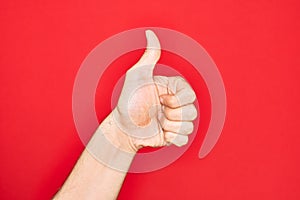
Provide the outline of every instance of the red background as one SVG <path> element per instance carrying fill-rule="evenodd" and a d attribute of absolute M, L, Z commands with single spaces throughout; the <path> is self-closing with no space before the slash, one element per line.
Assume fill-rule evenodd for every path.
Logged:
<path fill-rule="evenodd" d="M 299 125 L 300 97 L 299 88 L 300 82 L 299 35 L 300 3 L 296 0 L 239 1 L 235 0 L 225 1 L 215 0 L 195 1 L 117 1 L 113 3 L 109 1 L 25 1 L 11 0 L 0 3 L 0 42 L 1 46 L 0 59 L 0 127 L 1 139 L 0 154 L 1 158 L 0 171 L 0 199 L 50 199 L 62 184 L 84 148 L 76 132 L 72 116 L 72 88 L 76 73 L 85 56 L 100 42 L 112 35 L 130 28 L 149 26 L 157 26 L 169 28 L 185 33 L 199 42 L 210 54 L 219 68 L 225 84 L 228 102 L 227 118 L 223 132 L 213 151 L 204 160 L 199 160 L 197 156 L 201 141 L 201 134 L 198 134 L 190 149 L 178 160 L 170 166 L 156 172 L 141 174 L 128 174 L 118 199 L 300 199 L 299 185 L 300 181 L 300 130 Z M 132 55 L 124 59 L 124 66 L 134 62 L 139 58 Z M 206 105 L 205 93 L 203 89 L 203 98 L 197 93 L 201 106 Z M 176 58 L 165 55 L 165 62 L 175 62 Z M 101 118 L 110 111 L 107 105 L 106 110 L 97 116 Z M 195 87 L 197 83 L 190 74 L 191 84 Z M 110 85 L 107 75 L 102 84 Z"/>

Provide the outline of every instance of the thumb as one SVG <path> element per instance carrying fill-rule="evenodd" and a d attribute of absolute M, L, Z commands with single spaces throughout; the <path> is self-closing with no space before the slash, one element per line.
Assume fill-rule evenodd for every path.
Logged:
<path fill-rule="evenodd" d="M 160 57 L 161 52 L 160 43 L 156 35 L 153 31 L 149 30 L 146 30 L 145 33 L 146 35 L 147 45 L 146 49 L 144 53 L 138 62 L 131 68 L 127 71 L 127 75 L 133 76 L 132 78 L 136 77 L 137 78 L 141 79 L 142 78 L 152 78 L 153 74 L 153 70 Z"/>

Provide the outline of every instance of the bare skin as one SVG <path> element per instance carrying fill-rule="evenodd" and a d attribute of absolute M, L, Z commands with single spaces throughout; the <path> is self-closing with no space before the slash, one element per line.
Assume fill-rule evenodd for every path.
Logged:
<path fill-rule="evenodd" d="M 70 175 L 54 199 L 116 199 L 133 158 L 139 149 L 146 146 L 157 147 L 173 144 L 180 146 L 185 145 L 188 141 L 188 136 L 193 130 L 193 121 L 197 115 L 197 111 L 193 103 L 196 97 L 194 92 L 187 82 L 183 79 L 179 77 L 175 77 L 153 76 L 153 69 L 160 56 L 160 44 L 158 39 L 152 31 L 146 31 L 147 44 L 147 48 L 144 54 L 141 58 L 131 69 L 127 71 L 125 81 L 117 107 L 112 112 L 101 124 L 93 136 L 87 147 L 83 152 Z M 110 165 L 104 164 L 99 160 L 94 152 L 97 152 L 102 155 L 102 159 L 109 160 Z M 100 145 L 99 141 L 103 141 L 104 137 L 110 145 Z M 126 152 L 128 156 L 124 159 L 123 152 Z M 123 167 L 118 168 L 119 163 Z M 111 166 L 118 166 L 113 168 Z"/>

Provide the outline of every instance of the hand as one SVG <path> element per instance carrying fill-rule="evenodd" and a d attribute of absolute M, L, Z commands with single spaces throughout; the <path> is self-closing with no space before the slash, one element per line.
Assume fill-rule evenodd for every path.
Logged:
<path fill-rule="evenodd" d="M 113 111 L 101 124 L 89 142 L 67 180 L 61 189 L 55 197 L 55 199 L 116 199 L 124 179 L 137 150 L 145 146 L 158 147 L 173 143 L 178 146 L 186 144 L 188 140 L 188 134 L 193 131 L 193 125 L 192 121 L 197 117 L 197 111 L 193 103 L 196 97 L 194 92 L 187 82 L 182 77 L 175 77 L 153 76 L 153 70 L 160 56 L 160 44 L 158 39 L 152 31 L 146 31 L 147 45 L 147 49 L 141 58 L 132 68 L 127 71 L 124 85 L 117 106 Z"/>
<path fill-rule="evenodd" d="M 193 103 L 196 97 L 194 92 L 190 85 L 181 77 L 175 77 L 153 76 L 153 70 L 160 57 L 161 52 L 159 40 L 152 31 L 146 30 L 147 48 L 145 52 L 138 62 L 131 68 L 127 72 L 123 88 L 117 105 L 112 114 L 114 123 L 120 131 L 117 131 L 123 136 L 114 136 L 112 140 L 120 140 L 114 142 L 121 143 L 127 142 L 134 152 L 140 148 L 146 146 L 157 147 L 167 145 L 172 143 L 178 146 L 182 146 L 188 142 L 188 136 L 193 130 L 193 121 L 197 116 L 197 111 Z M 125 136 L 129 140 L 124 140 Z"/>

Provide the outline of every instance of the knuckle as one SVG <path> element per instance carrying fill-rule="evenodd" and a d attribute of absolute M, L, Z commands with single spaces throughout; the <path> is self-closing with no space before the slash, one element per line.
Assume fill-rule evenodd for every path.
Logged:
<path fill-rule="evenodd" d="M 190 89 L 190 97 L 192 102 L 194 102 L 196 99 L 196 95 L 193 89 Z"/>
<path fill-rule="evenodd" d="M 187 81 L 181 76 L 175 76 L 175 80 L 185 82 Z"/>
<path fill-rule="evenodd" d="M 193 103 L 196 99 L 196 95 L 193 89 L 192 88 L 188 88 L 186 91 L 186 95 L 190 103 Z"/>
<path fill-rule="evenodd" d="M 197 109 L 196 108 L 192 103 L 191 108 L 191 109 L 189 113 L 190 116 L 188 116 L 192 119 L 190 120 L 195 120 L 197 117 Z"/>
<path fill-rule="evenodd" d="M 187 122 L 185 126 L 185 133 L 188 134 L 192 133 L 194 129 L 194 124 L 191 122 Z"/>
<path fill-rule="evenodd" d="M 186 136 L 182 136 L 181 141 L 181 146 L 186 145 L 188 142 L 188 137 Z"/>

